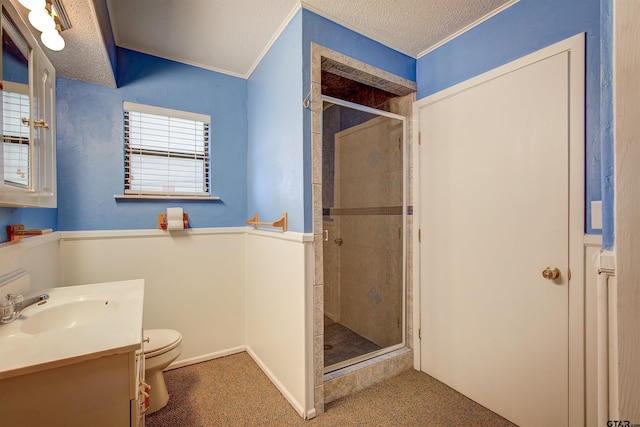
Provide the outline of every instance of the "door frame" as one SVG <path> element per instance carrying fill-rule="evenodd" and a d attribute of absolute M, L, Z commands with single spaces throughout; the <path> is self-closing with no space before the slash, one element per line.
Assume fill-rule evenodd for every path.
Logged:
<path fill-rule="evenodd" d="M 569 399 L 569 426 L 584 426 L 585 391 L 584 358 L 584 263 L 584 196 L 585 192 L 584 175 L 585 105 L 585 34 L 581 33 L 554 44 L 424 98 L 414 103 L 413 116 L 416 123 L 413 127 L 414 141 L 418 141 L 417 149 L 413 156 L 413 207 L 414 211 L 413 246 L 413 268 L 414 296 L 413 300 L 414 348 L 414 368 L 420 370 L 421 351 L 420 338 L 421 313 L 420 296 L 422 285 L 421 276 L 429 274 L 420 272 L 420 187 L 420 133 L 420 110 L 470 88 L 563 52 L 569 52 L 569 91 L 569 267 L 570 271 L 568 319 L 569 339 Z"/>

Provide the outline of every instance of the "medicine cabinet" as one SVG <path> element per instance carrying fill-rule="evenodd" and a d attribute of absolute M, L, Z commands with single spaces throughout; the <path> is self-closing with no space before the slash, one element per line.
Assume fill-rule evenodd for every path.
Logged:
<path fill-rule="evenodd" d="M 55 70 L 27 26 L 9 0 L 0 0 L 1 14 L 2 51 L 0 57 L 0 106 L 2 113 L 0 117 L 0 127 L 3 145 L 0 156 L 0 206 L 25 207 L 44 207 L 53 208 L 57 207 L 56 186 L 55 124 Z"/>

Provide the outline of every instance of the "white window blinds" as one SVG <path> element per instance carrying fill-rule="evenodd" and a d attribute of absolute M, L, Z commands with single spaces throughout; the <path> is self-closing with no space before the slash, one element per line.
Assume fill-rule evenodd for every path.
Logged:
<path fill-rule="evenodd" d="M 209 196 L 209 174 L 210 170 L 209 139 L 210 116 L 206 115 L 125 102 L 124 107 L 125 157 L 125 194 L 134 195 L 185 196 Z"/>
<path fill-rule="evenodd" d="M 29 156 L 30 150 L 29 141 L 30 129 L 28 120 L 30 116 L 29 107 L 28 85 L 10 84 L 13 89 L 21 90 L 20 86 L 24 86 L 24 93 L 20 93 L 11 91 L 2 91 L 2 129 L 3 145 L 4 167 L 4 180 L 5 184 L 21 187 L 29 187 L 29 175 L 30 163 Z M 22 122 L 24 117 L 27 122 Z"/>

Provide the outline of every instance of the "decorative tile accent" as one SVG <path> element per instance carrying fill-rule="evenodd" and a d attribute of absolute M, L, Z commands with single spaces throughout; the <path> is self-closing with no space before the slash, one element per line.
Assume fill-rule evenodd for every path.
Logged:
<path fill-rule="evenodd" d="M 367 158 L 367 161 L 370 166 L 375 167 L 376 167 L 381 160 L 382 155 L 381 154 L 377 149 L 373 149 L 369 154 Z"/>
<path fill-rule="evenodd" d="M 312 133 L 312 184 L 322 184 L 322 135 L 318 133 Z"/>
<path fill-rule="evenodd" d="M 371 366 L 408 353 L 412 354 L 412 350 L 406 347 L 378 356 L 353 365 L 348 366 L 344 368 L 328 373 L 324 375 L 324 379 L 325 383 L 330 380 L 335 379 L 348 374 L 356 372 L 361 369 Z"/>
<path fill-rule="evenodd" d="M 323 242 L 321 234 L 315 234 L 314 237 L 314 285 L 320 285 L 324 284 L 323 265 Z M 320 320 L 322 321 L 322 315 Z"/>
<path fill-rule="evenodd" d="M 324 369 L 324 335 L 314 336 L 314 386 L 322 385 L 324 381 L 323 375 Z"/>
<path fill-rule="evenodd" d="M 324 383 L 325 404 L 353 393 L 357 390 L 357 374 L 352 373 Z"/>
<path fill-rule="evenodd" d="M 397 375 L 413 367 L 413 352 L 408 352 L 401 355 L 399 355 L 390 359 L 389 360 L 388 377 L 392 377 Z"/>
<path fill-rule="evenodd" d="M 323 335 L 324 327 L 323 317 L 324 313 L 324 298 L 323 285 L 315 285 L 314 288 L 314 336 Z"/>
<path fill-rule="evenodd" d="M 313 215 L 313 230 L 314 234 L 318 235 L 322 234 L 322 184 L 312 184 Z"/>
<path fill-rule="evenodd" d="M 312 114 L 311 123 L 311 129 L 312 133 L 321 134 L 322 132 L 322 120 L 323 102 L 321 98 L 322 94 L 321 89 L 321 84 L 317 83 L 312 83 L 311 88 L 311 110 Z"/>
<path fill-rule="evenodd" d="M 340 215 L 402 215 L 403 207 L 401 206 L 383 206 L 381 207 L 367 207 L 345 208 L 332 208 L 328 209 L 329 215 L 335 216 Z M 323 208 L 323 213 L 325 211 Z"/>
<path fill-rule="evenodd" d="M 406 339 L 407 347 L 411 348 L 412 349 L 414 348 L 413 343 L 413 328 L 410 326 L 408 326 L 406 331 L 407 335 Z M 408 324 L 411 325 L 411 323 Z"/>
<path fill-rule="evenodd" d="M 381 74 L 378 69 L 367 64 L 362 63 L 357 68 L 347 64 L 347 62 L 360 62 L 350 58 L 346 61 L 337 61 L 323 55 L 321 68 L 324 71 L 383 90 L 399 96 L 405 96 L 415 91 L 417 87 L 415 83 L 401 78 L 395 75 L 384 72 L 386 76 L 380 77 L 371 73 Z M 399 84 L 390 80 L 392 79 L 396 81 L 401 80 L 405 80 Z"/>
<path fill-rule="evenodd" d="M 385 379 L 389 377 L 388 373 L 389 365 L 389 361 L 384 361 L 381 363 L 377 363 L 370 366 L 365 367 L 357 371 L 357 390 L 361 390 Z"/>
<path fill-rule="evenodd" d="M 413 366 L 413 351 L 407 347 L 368 360 L 324 375 L 325 383 L 325 398 L 324 402 L 328 403 L 332 401 L 391 377 L 397 375 Z"/>
<path fill-rule="evenodd" d="M 316 415 L 318 415 L 324 412 L 324 385 L 319 385 L 321 386 L 316 386 L 314 389 L 314 407 L 316 411 Z"/>

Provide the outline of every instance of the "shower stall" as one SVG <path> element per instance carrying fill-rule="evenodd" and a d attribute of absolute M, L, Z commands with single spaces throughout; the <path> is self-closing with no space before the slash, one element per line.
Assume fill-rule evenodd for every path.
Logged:
<path fill-rule="evenodd" d="M 405 251 L 406 209 L 405 190 L 406 182 L 405 117 L 323 95 L 322 154 L 322 184 L 324 305 L 324 348 L 325 372 L 329 372 L 405 346 Z"/>

